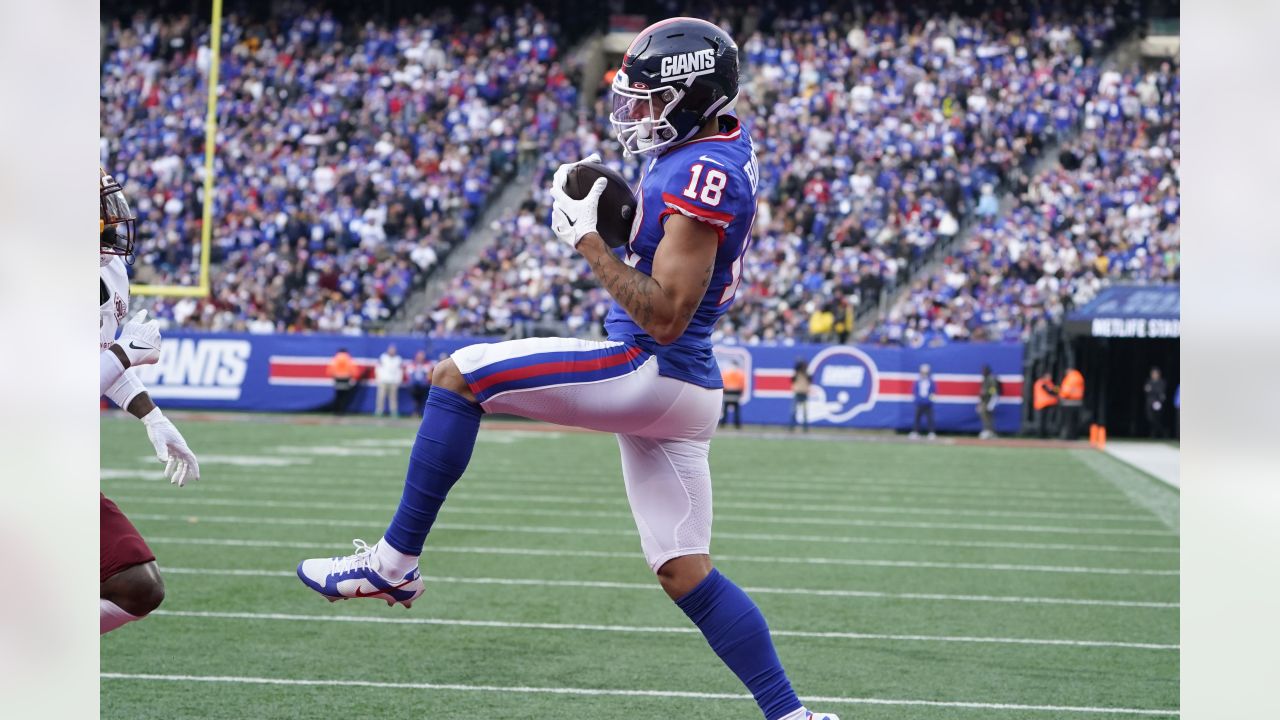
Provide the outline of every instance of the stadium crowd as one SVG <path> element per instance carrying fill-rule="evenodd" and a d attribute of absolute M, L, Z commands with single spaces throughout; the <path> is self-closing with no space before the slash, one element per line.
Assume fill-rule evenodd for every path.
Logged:
<path fill-rule="evenodd" d="M 208 299 L 154 300 L 155 314 L 180 325 L 216 329 L 360 332 L 388 319 L 429 271 L 462 239 L 497 185 L 514 174 L 520 153 L 548 145 L 558 132 L 559 109 L 576 101 L 576 89 L 560 70 L 555 26 L 527 5 L 516 12 L 493 10 L 458 19 L 445 10 L 393 24 L 366 23 L 350 28 L 328 12 L 311 11 L 256 24 L 229 15 L 222 21 L 218 149 L 215 163 L 212 296 Z M 134 280 L 159 284 L 197 285 L 203 175 L 209 28 L 184 17 L 137 16 L 105 26 L 101 89 L 102 162 L 127 188 L 138 216 L 141 245 Z"/>
<path fill-rule="evenodd" d="M 1040 321 L 1062 318 L 1070 308 L 1087 303 L 1106 281 L 1167 282 L 1180 279 L 1180 187 L 1180 82 L 1177 65 L 1166 63 L 1156 72 L 1107 72 L 1099 79 L 1097 92 L 1085 106 L 1082 132 L 1063 146 L 1056 161 L 1014 189 L 1018 204 L 1008 213 L 982 219 L 961 247 L 944 259 L 938 271 L 916 279 L 906 297 L 872 333 L 873 341 L 914 345 L 973 339 L 1024 340 Z"/>
<path fill-rule="evenodd" d="M 910 283 L 909 290 L 872 332 L 873 341 L 908 344 L 1024 337 L 1039 319 L 1058 316 L 1109 279 L 1175 280 L 1178 272 L 1178 67 L 1151 73 L 1104 71 L 1100 60 L 1128 21 L 1115 5 L 1086 3 L 1070 14 L 1047 16 L 1020 7 L 997 7 L 975 17 L 881 6 L 840 14 L 820 8 L 726 10 L 721 24 L 756 28 L 740 41 L 744 81 L 737 112 L 753 135 L 761 164 L 758 214 L 736 303 L 717 331 L 716 341 L 846 341 L 860 314 Z M 623 157 L 608 125 L 608 77 L 575 119 L 577 79 L 560 64 L 557 24 L 528 6 L 458 19 L 446 12 L 389 23 L 351 23 L 314 9 L 270 24 L 224 19 L 211 298 L 152 301 L 157 315 L 184 326 L 257 331 L 365 332 L 386 321 L 470 230 L 494 191 L 515 176 L 531 190 L 519 208 L 494 222 L 497 238 L 470 267 L 450 278 L 437 304 L 412 320 L 415 330 L 434 335 L 596 334 L 611 302 L 580 257 L 557 241 L 548 227 L 550 175 L 558 164 L 595 153 L 634 182 L 640 161 Z M 141 15 L 108 25 L 102 68 L 102 160 L 127 186 L 141 219 L 137 281 L 195 284 L 202 184 L 207 27 Z M 941 253 L 949 250 L 939 270 L 920 275 Z"/>
<path fill-rule="evenodd" d="M 716 339 L 752 342 L 795 339 L 844 340 L 852 333 L 857 306 L 893 289 L 941 238 L 953 237 L 971 219 L 996 215 L 998 194 L 1024 175 L 1046 145 L 1076 129 L 1101 74 L 1095 60 L 1115 26 L 1113 17 L 1086 13 L 1068 23 L 1006 14 L 999 23 L 990 18 L 929 17 L 913 20 L 893 10 L 862 17 L 797 11 L 794 17 L 777 18 L 742 43 L 745 84 L 737 110 L 753 134 L 760 158 L 761 192 L 753 243 L 738 298 Z M 609 306 L 580 258 L 558 245 L 545 226 L 550 199 L 537 191 L 517 215 L 505 219 L 500 241 L 451 286 L 432 314 L 418 318 L 418 328 L 437 333 L 519 334 L 538 326 L 581 334 L 596 330 Z M 603 98 L 579 121 L 579 133 L 556 144 L 540 172 L 599 149 L 608 163 L 634 177 L 636 163 L 615 156 Z"/>

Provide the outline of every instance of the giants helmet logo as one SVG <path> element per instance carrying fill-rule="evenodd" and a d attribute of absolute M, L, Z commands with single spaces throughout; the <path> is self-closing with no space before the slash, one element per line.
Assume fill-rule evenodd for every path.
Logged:
<path fill-rule="evenodd" d="M 715 57 L 713 49 L 707 49 L 661 58 L 660 75 L 663 80 L 674 79 L 682 79 L 688 82 L 697 76 L 712 74 L 715 70 Z"/>
<path fill-rule="evenodd" d="M 824 349 L 815 356 L 808 366 L 813 385 L 809 398 L 809 412 L 813 421 L 846 422 L 861 413 L 872 409 L 877 401 L 879 379 L 877 367 L 872 359 L 860 350 L 851 346 L 837 346 Z"/>

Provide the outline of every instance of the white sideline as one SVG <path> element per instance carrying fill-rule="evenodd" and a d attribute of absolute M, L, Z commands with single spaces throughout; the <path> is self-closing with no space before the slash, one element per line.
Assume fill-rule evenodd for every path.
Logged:
<path fill-rule="evenodd" d="M 1163 609 L 1179 609 L 1179 603 L 1143 601 L 1033 597 L 887 592 L 832 589 L 743 587 L 748 593 L 828 597 L 871 598 L 953 602 L 975 602 L 1044 605 L 1068 605 Z M 607 581 L 550 580 L 518 578 L 495 578 L 435 576 L 423 574 L 422 579 L 427 582 L 464 584 L 635 590 L 654 591 L 659 589 L 659 584 Z M 161 567 L 161 573 L 203 575 L 267 577 L 296 577 L 295 571 L 255 569 L 232 569 Z"/>
<path fill-rule="evenodd" d="M 193 618 L 320 622 L 428 625 L 440 626 L 563 631 L 586 631 L 641 634 L 701 634 L 694 626 L 634 626 L 566 623 L 546 623 L 430 618 L 405 618 L 378 616 L 318 615 L 272 613 L 193 611 L 169 611 L 164 609 L 153 611 L 150 615 Z M 792 631 L 771 629 L 772 636 L 823 639 L 874 640 L 916 642 L 970 643 L 1159 650 L 1179 650 L 1179 645 L 1109 641 L 1053 639 L 885 634 L 817 631 Z"/>
<path fill-rule="evenodd" d="M 762 533 L 738 533 L 715 530 L 715 538 L 759 541 L 852 544 L 914 545 L 1022 549 L 1075 550 L 1094 552 L 1119 552 L 1173 554 L 1178 553 L 1178 548 L 1151 546 L 1134 546 L 1012 543 L 988 541 L 897 539 L 830 535 L 805 535 Z M 348 527 L 370 529 L 378 525 L 377 521 L 361 521 L 337 519 L 174 515 L 139 513 L 130 512 L 129 517 L 140 520 L 173 521 L 192 523 L 204 522 L 258 525 L 263 524 L 320 527 Z M 437 522 L 434 528 L 464 531 L 565 535 L 613 536 L 635 538 L 635 532 L 630 530 L 610 530 L 574 527 L 499 525 Z"/>
<path fill-rule="evenodd" d="M 760 556 L 728 554 L 717 554 L 715 559 L 727 562 L 754 562 L 772 564 L 800 564 L 927 569 L 980 570 L 992 571 L 1154 576 L 1179 576 L 1180 570 L 1111 568 L 1006 564 L 956 563 L 929 561 L 908 561 L 787 556 Z M 642 557 L 638 551 L 630 552 L 586 550 L 560 550 L 524 548 L 447 546 L 432 544 L 429 553 L 456 553 L 565 558 L 571 557 L 623 559 L 636 560 Z M 148 542 L 154 544 L 181 544 L 190 545 L 277 548 L 292 548 L 346 553 L 346 549 L 330 544 L 259 540 L 202 538 L 148 537 Z"/>
<path fill-rule="evenodd" d="M 806 517 L 800 520 L 793 517 L 773 516 L 731 515 L 717 513 L 714 520 L 719 523 L 778 524 L 793 526 L 799 523 L 813 525 L 916 529 L 966 530 L 991 532 L 1085 535 L 1114 535 L 1177 538 L 1177 534 L 1167 529 L 1144 529 L 1124 528 L 953 523 Z M 143 496 L 117 496 L 114 500 L 140 504 L 177 505 L 207 504 L 216 506 L 335 510 L 357 510 L 390 512 L 391 506 L 369 505 L 362 507 L 357 504 L 203 498 L 196 500 L 181 497 Z M 545 517 L 560 517 L 631 518 L 630 512 L 614 511 L 581 511 L 540 508 L 481 508 L 457 505 L 449 507 L 448 514 L 540 516 Z"/>
<path fill-rule="evenodd" d="M 217 683 L 325 687 L 361 687 L 381 689 L 394 689 L 591 696 L 678 698 L 685 699 L 751 701 L 751 695 L 739 694 L 652 690 L 553 687 L 498 686 L 424 683 L 387 682 L 358 680 L 271 678 L 262 677 L 124 673 L 100 672 L 101 679 L 122 680 Z M 842 697 L 807 697 L 808 703 L 921 706 L 1002 710 L 1118 714 L 1177 717 L 1179 710 L 1033 705 L 975 702 Z"/>

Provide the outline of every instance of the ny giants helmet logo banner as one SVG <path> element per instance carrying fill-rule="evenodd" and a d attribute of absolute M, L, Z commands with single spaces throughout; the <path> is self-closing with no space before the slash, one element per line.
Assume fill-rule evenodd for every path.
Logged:
<path fill-rule="evenodd" d="M 837 346 L 823 349 L 810 361 L 809 368 L 812 384 L 809 405 L 811 419 L 838 423 L 847 421 L 861 413 L 874 408 L 877 399 L 879 380 L 877 366 L 869 356 L 858 348 L 850 346 Z"/>

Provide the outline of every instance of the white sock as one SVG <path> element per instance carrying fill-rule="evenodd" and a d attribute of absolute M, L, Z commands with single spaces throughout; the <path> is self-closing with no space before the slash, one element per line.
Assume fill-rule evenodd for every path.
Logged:
<path fill-rule="evenodd" d="M 141 618 L 127 612 L 114 603 L 106 599 L 100 598 L 100 635 L 105 634 L 123 625 Z"/>
<path fill-rule="evenodd" d="M 809 711 L 802 705 L 799 709 L 779 719 L 780 720 L 807 720 Z"/>
<path fill-rule="evenodd" d="M 374 548 L 377 565 L 376 570 L 388 580 L 397 580 L 403 577 L 418 565 L 419 556 L 413 556 L 402 553 L 391 546 L 381 538 Z"/>

